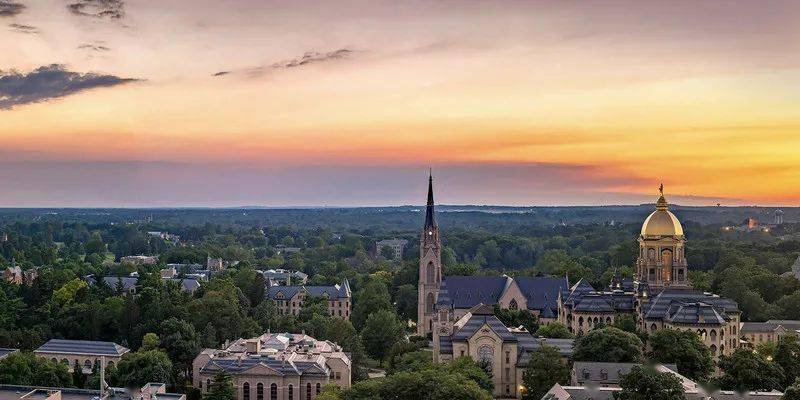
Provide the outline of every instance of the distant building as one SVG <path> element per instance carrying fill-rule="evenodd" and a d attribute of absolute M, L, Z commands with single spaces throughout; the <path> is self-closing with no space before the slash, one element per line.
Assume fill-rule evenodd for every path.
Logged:
<path fill-rule="evenodd" d="M 271 286 L 266 288 L 266 297 L 276 302 L 279 313 L 285 315 L 298 315 L 308 297 L 323 297 L 327 299 L 328 303 L 328 310 L 331 316 L 337 316 L 349 320 L 352 304 L 352 293 L 347 279 L 344 279 L 341 285 L 325 286 L 305 286 L 301 285 L 285 286 Z"/>
<path fill-rule="evenodd" d="M 5 348 L 0 348 L 0 360 L 10 355 L 19 351 L 19 349 Z"/>
<path fill-rule="evenodd" d="M 541 400 L 611 400 L 615 398 L 614 394 L 622 390 L 619 386 L 619 379 L 639 364 L 621 363 L 575 362 L 571 374 L 571 385 L 567 386 L 556 384 L 543 396 Z M 778 391 L 764 392 L 751 392 L 741 393 L 734 391 L 722 391 L 706 392 L 701 385 L 678 373 L 676 365 L 662 365 L 658 364 L 653 367 L 659 372 L 671 374 L 678 378 L 682 384 L 686 400 L 705 400 L 709 399 L 726 400 L 742 400 L 749 399 L 780 400 L 784 394 Z"/>
<path fill-rule="evenodd" d="M 139 278 L 138 276 L 104 276 L 103 283 L 116 293 L 128 295 L 135 295 Z M 162 277 L 162 281 L 168 281 L 177 282 L 183 291 L 193 293 L 202 286 L 200 282 L 196 277 L 189 276 L 183 277 L 174 276 L 166 278 Z M 96 284 L 96 278 L 90 274 L 84 277 L 89 284 Z"/>
<path fill-rule="evenodd" d="M 82 368 L 83 372 L 90 373 L 95 365 L 101 366 L 101 360 L 105 359 L 105 367 L 119 362 L 123 355 L 130 350 L 113 342 L 74 340 L 52 339 L 34 351 L 34 355 L 56 362 L 62 362 L 72 370 L 76 367 Z"/>
<path fill-rule="evenodd" d="M 376 242 L 376 255 L 380 256 L 383 248 L 388 247 L 393 251 L 393 260 L 402 260 L 403 253 L 404 247 L 408 244 L 408 240 L 402 239 L 389 239 Z"/>
<path fill-rule="evenodd" d="M 301 251 L 301 248 L 297 247 L 293 247 L 282 245 L 277 245 L 275 247 L 277 254 L 288 254 L 297 253 Z"/>
<path fill-rule="evenodd" d="M 274 285 L 292 285 L 292 283 L 297 283 L 301 285 L 305 285 L 308 279 L 308 275 L 300 271 L 293 271 L 282 269 L 269 269 L 271 270 L 262 271 L 262 275 L 269 281 L 273 282 Z"/>
<path fill-rule="evenodd" d="M 343 388 L 349 388 L 351 384 L 352 363 L 348 355 L 342 351 L 340 346 L 329 341 L 320 341 L 303 334 L 275 333 L 267 333 L 259 337 L 250 339 L 239 339 L 223 350 L 205 349 L 193 360 L 193 385 L 204 393 L 208 391 L 216 373 L 226 371 L 232 375 L 237 394 L 237 400 L 315 399 L 325 385 L 331 382 Z"/>
<path fill-rule="evenodd" d="M 742 322 L 740 329 L 740 336 L 743 341 L 743 346 L 747 346 L 753 348 L 761 343 L 770 342 L 777 342 L 779 338 L 788 333 L 787 329 L 778 323 L 770 322 Z"/>
<path fill-rule="evenodd" d="M 9 267 L 4 270 L 3 276 L 6 281 L 13 284 L 18 284 L 16 285 L 22 284 L 23 280 L 23 274 L 21 269 L 18 265 L 14 265 Z"/>
<path fill-rule="evenodd" d="M 225 270 L 226 266 L 222 258 L 211 258 L 209 255 L 207 258 L 206 267 L 208 270 L 215 271 L 220 271 Z"/>
<path fill-rule="evenodd" d="M 776 209 L 774 212 L 774 223 L 775 225 L 779 225 L 784 223 L 784 211 L 780 209 Z"/>
<path fill-rule="evenodd" d="M 157 256 L 134 255 L 136 256 L 125 256 L 120 258 L 120 262 L 124 263 L 128 263 L 138 265 L 152 265 L 156 264 L 158 259 Z"/>
<path fill-rule="evenodd" d="M 179 236 L 177 235 L 166 232 L 156 231 L 148 231 L 147 233 L 149 236 L 161 238 L 161 239 L 174 243 L 178 243 L 180 240 Z"/>

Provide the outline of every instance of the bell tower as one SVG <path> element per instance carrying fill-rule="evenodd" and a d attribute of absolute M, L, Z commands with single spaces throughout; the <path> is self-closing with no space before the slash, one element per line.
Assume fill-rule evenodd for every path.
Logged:
<path fill-rule="evenodd" d="M 442 280 L 441 257 L 441 243 L 439 229 L 435 217 L 432 178 L 431 172 L 429 179 L 425 222 L 420 238 L 420 254 L 418 296 L 418 312 L 417 333 L 422 336 L 432 333 L 435 316 L 435 307 Z"/>

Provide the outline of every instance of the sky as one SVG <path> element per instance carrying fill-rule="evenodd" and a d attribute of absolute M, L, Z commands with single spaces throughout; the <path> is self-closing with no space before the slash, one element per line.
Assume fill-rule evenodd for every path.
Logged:
<path fill-rule="evenodd" d="M 281 206 L 356 206 L 422 204 L 429 168 L 433 168 L 438 202 L 448 204 L 546 205 L 636 204 L 655 201 L 661 181 L 671 203 L 800 206 L 800 1 L 445 1 L 420 1 L 0 0 L 0 206 L 56 207 Z"/>

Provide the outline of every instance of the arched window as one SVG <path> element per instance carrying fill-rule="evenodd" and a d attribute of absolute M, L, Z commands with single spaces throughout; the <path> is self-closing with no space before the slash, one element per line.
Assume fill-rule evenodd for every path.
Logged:
<path fill-rule="evenodd" d="M 288 400 L 294 400 L 293 395 L 293 386 L 294 385 L 290 384 L 288 386 Z"/>
<path fill-rule="evenodd" d="M 482 345 L 478 350 L 478 356 L 479 362 L 485 364 L 488 370 L 491 371 L 493 363 L 493 348 L 488 345 Z"/>
<path fill-rule="evenodd" d="M 311 383 L 307 383 L 306 388 L 306 400 L 311 400 Z"/>
<path fill-rule="evenodd" d="M 242 387 L 243 395 L 243 400 L 250 400 L 250 385 L 248 382 L 244 382 Z"/>
<path fill-rule="evenodd" d="M 518 304 L 516 300 L 517 299 L 512 299 L 509 304 L 509 309 L 513 310 L 517 310 L 518 308 Z"/>
<path fill-rule="evenodd" d="M 606 317 L 606 324 L 609 325 L 612 323 L 611 317 Z"/>
<path fill-rule="evenodd" d="M 710 338 L 712 342 L 716 341 L 717 336 L 716 331 L 712 329 L 710 332 Z"/>
<path fill-rule="evenodd" d="M 91 370 L 92 368 L 92 364 L 91 360 L 88 360 L 88 359 L 84 361 L 84 368 L 87 369 Z"/>
<path fill-rule="evenodd" d="M 207 379 L 206 384 L 206 389 L 210 391 L 211 381 L 210 379 Z"/>
<path fill-rule="evenodd" d="M 716 356 L 717 354 L 717 349 L 716 345 L 711 344 L 710 349 L 712 353 L 712 355 Z"/>
<path fill-rule="evenodd" d="M 583 318 L 581 315 L 578 319 L 578 324 L 581 328 L 583 325 Z"/>
<path fill-rule="evenodd" d="M 657 330 L 657 326 L 654 322 L 651 326 L 651 331 L 655 331 Z"/>
<path fill-rule="evenodd" d="M 263 400 L 264 398 L 264 387 L 263 383 L 258 383 L 257 386 L 257 400 Z"/>
<path fill-rule="evenodd" d="M 277 392 L 277 385 L 274 383 L 273 382 L 270 386 L 270 400 L 277 400 L 278 395 Z"/>
<path fill-rule="evenodd" d="M 648 251 L 648 257 L 651 261 L 655 260 L 655 250 L 652 248 L 651 247 Z"/>
<path fill-rule="evenodd" d="M 435 282 L 435 268 L 433 262 L 429 262 L 427 266 L 426 275 L 426 281 L 429 285 Z"/>
<path fill-rule="evenodd" d="M 57 361 L 57 358 L 54 357 L 50 360 L 54 363 L 58 362 Z"/>
<path fill-rule="evenodd" d="M 426 303 L 425 301 L 426 307 L 426 312 L 429 313 L 433 313 L 434 303 L 434 298 L 433 293 L 428 293 L 426 297 Z"/>
<path fill-rule="evenodd" d="M 316 394 L 320 394 L 321 392 L 321 385 L 320 383 L 316 383 Z"/>

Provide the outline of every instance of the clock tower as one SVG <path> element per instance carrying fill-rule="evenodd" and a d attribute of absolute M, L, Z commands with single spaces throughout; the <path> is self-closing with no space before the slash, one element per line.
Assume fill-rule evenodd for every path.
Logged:
<path fill-rule="evenodd" d="M 442 279 L 441 260 L 441 246 L 440 233 L 435 217 L 432 178 L 432 173 L 429 178 L 425 223 L 420 238 L 420 254 L 418 296 L 418 317 L 417 334 L 425 336 L 432 332 L 435 313 L 435 307 Z"/>

